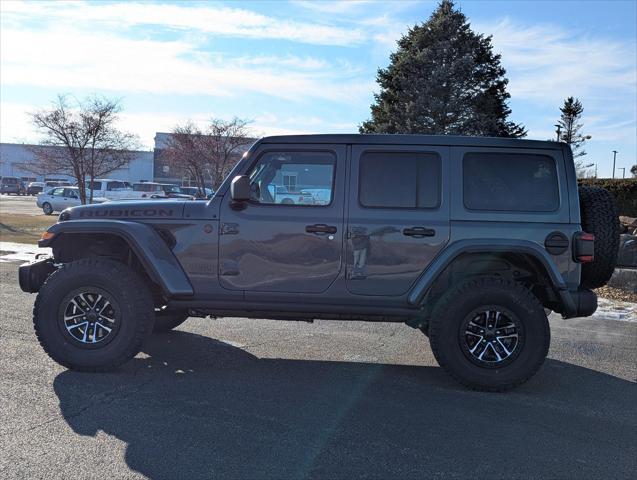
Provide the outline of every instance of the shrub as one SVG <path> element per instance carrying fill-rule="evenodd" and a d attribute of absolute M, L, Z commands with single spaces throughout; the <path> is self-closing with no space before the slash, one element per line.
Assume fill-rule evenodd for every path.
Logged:
<path fill-rule="evenodd" d="M 587 178 L 578 180 L 579 186 L 593 186 L 602 187 L 610 191 L 616 199 L 620 215 L 633 217 L 637 217 L 637 179 L 599 179 Z"/>

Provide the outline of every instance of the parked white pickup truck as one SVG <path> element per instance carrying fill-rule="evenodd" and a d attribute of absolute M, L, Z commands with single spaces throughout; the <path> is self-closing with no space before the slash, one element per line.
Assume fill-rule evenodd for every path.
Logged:
<path fill-rule="evenodd" d="M 138 199 L 144 198 L 141 192 L 135 191 L 128 182 L 114 179 L 96 179 L 92 182 L 87 182 L 87 195 L 89 195 L 92 186 L 93 192 L 93 197 L 104 198 L 111 200 Z"/>

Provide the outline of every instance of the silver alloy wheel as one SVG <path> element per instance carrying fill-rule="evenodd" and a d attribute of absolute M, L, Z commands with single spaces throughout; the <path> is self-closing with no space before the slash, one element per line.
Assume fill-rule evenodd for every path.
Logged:
<path fill-rule="evenodd" d="M 112 304 L 103 294 L 92 292 L 83 292 L 75 295 L 69 300 L 65 308 L 63 322 L 68 333 L 76 340 L 84 344 L 96 344 L 103 341 L 111 335 L 116 326 L 115 311 Z"/>
<path fill-rule="evenodd" d="M 519 329 L 511 315 L 497 309 L 489 308 L 474 313 L 474 317 L 467 322 L 463 336 L 464 347 L 475 362 L 484 366 L 500 366 L 505 362 L 512 360 L 518 349 L 520 341 Z"/>
<path fill-rule="evenodd" d="M 47 215 L 49 215 L 53 213 L 53 209 L 51 205 L 47 202 L 46 201 L 43 205 L 43 212 Z"/>

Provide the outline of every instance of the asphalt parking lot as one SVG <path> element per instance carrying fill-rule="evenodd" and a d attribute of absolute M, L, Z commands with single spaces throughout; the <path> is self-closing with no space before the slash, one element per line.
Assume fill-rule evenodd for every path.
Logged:
<path fill-rule="evenodd" d="M 42 209 L 36 206 L 36 196 L 23 196 L 2 194 L 0 197 L 0 214 L 7 213 L 12 214 L 35 215 L 43 215 Z"/>
<path fill-rule="evenodd" d="M 486 394 L 468 391 L 454 383 L 436 365 L 424 336 L 404 325 L 321 321 L 313 324 L 227 318 L 219 320 L 191 319 L 173 333 L 153 336 L 142 353 L 117 372 L 109 374 L 83 374 L 66 371 L 45 357 L 31 330 L 31 312 L 34 296 L 18 291 L 15 263 L 0 263 L 0 478 L 154 478 L 282 479 L 287 478 L 632 478 L 637 468 L 637 322 L 551 319 L 553 340 L 548 362 L 530 382 L 508 394 Z"/>

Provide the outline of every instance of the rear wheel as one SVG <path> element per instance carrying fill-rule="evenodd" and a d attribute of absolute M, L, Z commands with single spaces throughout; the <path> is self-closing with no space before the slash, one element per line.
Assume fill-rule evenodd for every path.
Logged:
<path fill-rule="evenodd" d="M 115 368 L 135 356 L 140 350 L 144 340 L 153 328 L 154 317 L 152 296 L 140 277 L 124 264 L 111 260 L 93 258 L 80 260 L 66 264 L 51 274 L 39 292 L 34 307 L 34 326 L 37 338 L 48 355 L 58 363 L 68 368 L 81 371 L 107 371 Z"/>
<path fill-rule="evenodd" d="M 487 277 L 466 281 L 451 290 L 437 304 L 430 318 L 429 334 L 432 350 L 439 364 L 453 377 L 461 383 L 473 389 L 488 391 L 506 391 L 524 383 L 536 373 L 545 360 L 550 345 L 550 333 L 548 321 L 542 305 L 530 291 L 519 284 L 497 277 Z"/>
<path fill-rule="evenodd" d="M 172 330 L 183 323 L 188 319 L 188 312 L 184 311 L 163 309 L 161 310 L 155 311 L 155 322 L 153 332 L 158 333 L 167 332 Z"/>
<path fill-rule="evenodd" d="M 42 208 L 45 215 L 50 215 L 53 213 L 53 209 L 51 204 L 47 202 L 45 202 L 44 204 L 43 202 Z"/>

